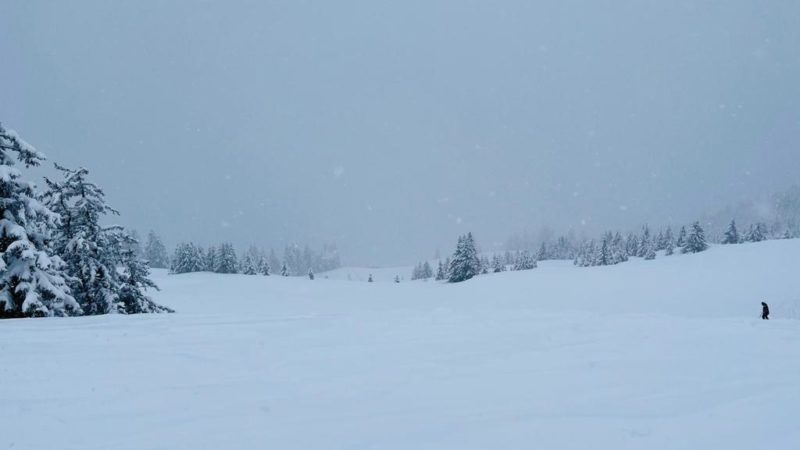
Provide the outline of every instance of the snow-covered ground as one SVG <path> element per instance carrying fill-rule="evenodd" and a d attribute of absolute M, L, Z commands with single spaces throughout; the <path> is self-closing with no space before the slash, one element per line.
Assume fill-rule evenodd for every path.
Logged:
<path fill-rule="evenodd" d="M 27 449 L 488 449 L 797 449 L 800 438 L 800 320 L 796 320 L 800 296 L 800 239 L 711 248 L 707 253 L 629 262 L 615 267 L 577 268 L 562 262 L 544 262 L 535 271 L 489 275 L 456 286 L 431 282 L 375 283 L 320 276 L 316 279 L 200 274 L 172 276 L 157 272 L 158 300 L 178 310 L 174 315 L 0 321 L 0 448 Z M 774 318 L 769 323 L 758 319 L 762 299 L 771 304 Z"/>

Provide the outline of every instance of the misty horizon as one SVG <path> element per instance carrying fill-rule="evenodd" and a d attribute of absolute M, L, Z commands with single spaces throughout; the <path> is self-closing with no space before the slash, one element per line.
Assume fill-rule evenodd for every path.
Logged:
<path fill-rule="evenodd" d="M 48 167 L 35 172 L 49 175 L 52 162 L 87 169 L 121 214 L 119 222 L 145 235 L 152 228 L 172 247 L 183 240 L 209 244 L 228 241 L 243 249 L 252 243 L 281 250 L 288 243 L 336 243 L 346 263 L 368 265 L 406 264 L 451 251 L 458 235 L 471 231 L 484 249 L 491 250 L 511 236 L 548 227 L 558 234 L 571 230 L 591 237 L 606 229 L 685 224 L 738 202 L 759 199 L 797 184 L 800 96 L 800 32 L 789 19 L 800 15 L 800 4 L 736 0 L 718 6 L 693 2 L 616 2 L 612 5 L 576 7 L 568 2 L 405 2 L 401 4 L 293 2 L 70 3 L 21 2 L 7 5 L 0 20 L 0 49 L 9 62 L 0 91 L 0 121 L 49 156 Z"/>

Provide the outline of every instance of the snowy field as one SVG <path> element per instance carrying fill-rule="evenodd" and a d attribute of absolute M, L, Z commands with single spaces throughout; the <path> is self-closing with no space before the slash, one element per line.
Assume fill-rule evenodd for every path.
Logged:
<path fill-rule="evenodd" d="M 156 300 L 178 310 L 178 314 L 153 316 L 107 316 L 66 319 L 9 320 L 0 322 L 0 448 L 27 449 L 582 449 L 800 449 L 800 286 L 800 239 L 713 248 L 705 253 L 631 262 L 612 267 L 576 268 L 565 262 L 543 262 L 535 271 L 489 275 L 456 286 L 431 282 L 369 283 L 337 277 L 315 279 L 202 274 L 154 277 L 162 288 Z M 771 304 L 774 318 L 769 323 L 758 319 L 762 299 Z"/>

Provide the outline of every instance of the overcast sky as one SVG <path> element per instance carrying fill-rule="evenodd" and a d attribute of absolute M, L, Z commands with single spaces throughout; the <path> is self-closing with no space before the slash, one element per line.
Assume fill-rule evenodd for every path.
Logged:
<path fill-rule="evenodd" d="M 485 249 L 515 233 L 544 226 L 582 230 L 684 222 L 725 203 L 785 188 L 800 179 L 800 2 L 794 0 L 446 1 L 77 1 L 7 1 L 0 12 L 0 120 L 60 164 L 88 167 L 122 214 L 121 222 L 144 232 L 154 228 L 172 245 L 181 240 L 251 242 L 278 247 L 289 241 L 337 243 L 347 262 L 366 264 L 408 263 L 452 248 L 457 234 L 472 230 Z"/>

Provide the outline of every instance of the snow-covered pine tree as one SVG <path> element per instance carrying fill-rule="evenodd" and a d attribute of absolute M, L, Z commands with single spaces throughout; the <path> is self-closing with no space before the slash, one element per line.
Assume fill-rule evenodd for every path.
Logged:
<path fill-rule="evenodd" d="M 423 264 L 422 269 L 422 279 L 427 280 L 433 277 L 433 271 L 431 266 L 429 262 L 425 261 Z"/>
<path fill-rule="evenodd" d="M 767 239 L 767 227 L 763 222 L 758 222 L 758 223 L 751 225 L 745 239 L 748 242 L 759 242 L 763 241 Z"/>
<path fill-rule="evenodd" d="M 187 249 L 188 243 L 179 243 L 174 250 L 173 255 L 170 259 L 170 274 L 180 274 L 188 272 L 186 261 Z"/>
<path fill-rule="evenodd" d="M 682 226 L 679 232 L 679 234 L 676 243 L 676 247 L 683 248 L 686 244 L 687 234 L 686 227 Z"/>
<path fill-rule="evenodd" d="M 141 239 L 139 233 L 135 230 L 129 230 L 129 237 L 132 238 L 132 242 L 126 243 L 122 245 L 127 245 L 131 246 L 135 254 L 139 259 L 143 258 L 144 252 L 143 248 L 141 244 Z"/>
<path fill-rule="evenodd" d="M 670 256 L 674 254 L 675 246 L 674 238 L 671 235 L 667 238 L 666 243 L 665 252 L 665 256 Z"/>
<path fill-rule="evenodd" d="M 444 265 L 441 260 L 438 262 L 438 266 L 435 278 L 436 281 L 441 281 L 445 279 L 446 278 Z"/>
<path fill-rule="evenodd" d="M 654 260 L 656 257 L 656 244 L 653 242 L 651 242 L 644 257 L 645 260 Z"/>
<path fill-rule="evenodd" d="M 22 139 L 12 130 L 5 129 L 0 123 L 0 318 L 57 316 L 78 315 L 82 313 L 80 306 L 70 294 L 62 272 L 64 265 L 61 259 L 53 253 L 49 245 L 50 232 L 59 220 L 58 216 L 40 202 L 40 196 L 34 184 L 23 180 L 21 171 L 14 165 L 17 161 L 26 167 L 39 166 L 45 157 Z"/>
<path fill-rule="evenodd" d="M 258 266 L 258 273 L 264 276 L 270 276 L 271 274 L 271 269 L 270 265 L 268 261 L 268 257 L 264 255 L 262 255 L 259 261 Z"/>
<path fill-rule="evenodd" d="M 238 262 L 235 250 L 232 244 L 228 243 L 222 243 L 217 248 L 216 264 L 214 272 L 224 274 L 234 274 L 239 273 Z"/>
<path fill-rule="evenodd" d="M 105 314 L 119 311 L 119 297 L 121 282 L 117 266 L 122 243 L 116 233 L 122 233 L 121 227 L 102 227 L 100 221 L 107 215 L 118 215 L 119 213 L 107 204 L 103 190 L 88 180 L 88 170 L 84 168 L 70 169 L 55 164 L 55 168 L 63 174 L 63 180 L 55 181 L 45 178 L 48 188 L 44 198 L 47 205 L 51 210 L 60 215 L 61 220 L 54 234 L 53 248 L 65 262 L 65 272 L 72 295 L 87 315 Z"/>
<path fill-rule="evenodd" d="M 637 236 L 633 233 L 629 233 L 627 237 L 626 244 L 626 250 L 627 256 L 632 257 L 637 256 L 639 247 L 639 240 Z"/>
<path fill-rule="evenodd" d="M 195 245 L 196 259 L 197 264 L 196 265 L 196 272 L 200 272 L 208 270 L 206 264 L 207 256 L 203 247 L 199 245 Z"/>
<path fill-rule="evenodd" d="M 654 242 L 655 242 L 655 250 L 658 251 L 664 250 L 666 248 L 666 244 L 664 232 L 660 230 Z"/>
<path fill-rule="evenodd" d="M 412 282 L 421 278 L 421 263 L 419 263 L 413 268 L 411 278 Z"/>
<path fill-rule="evenodd" d="M 309 279 L 313 281 L 315 279 L 315 275 L 314 274 L 313 269 L 310 268 L 308 271 L 308 275 Z"/>
<path fill-rule="evenodd" d="M 160 238 L 154 231 L 150 231 L 147 237 L 147 241 L 144 248 L 144 257 L 148 262 L 149 266 L 153 268 L 159 268 L 164 269 L 169 267 L 169 259 L 166 247 L 165 246 Z"/>
<path fill-rule="evenodd" d="M 368 281 L 369 283 L 373 283 L 374 282 L 373 277 L 373 275 L 371 274 L 369 274 Z"/>
<path fill-rule="evenodd" d="M 506 250 L 504 254 L 504 261 L 506 265 L 513 265 L 516 259 L 516 255 L 512 254 L 512 252 L 508 250 Z"/>
<path fill-rule="evenodd" d="M 302 272 L 297 275 L 301 275 L 307 272 L 313 268 L 317 265 L 317 257 L 307 244 L 304 247 L 301 262 L 302 260 Z"/>
<path fill-rule="evenodd" d="M 281 268 L 281 276 L 284 277 L 289 277 L 290 275 L 290 270 L 286 263 L 284 263 Z"/>
<path fill-rule="evenodd" d="M 736 225 L 735 220 L 731 220 L 731 221 L 724 235 L 723 239 L 721 243 L 724 244 L 736 244 L 740 243 L 741 239 L 738 232 Z"/>
<path fill-rule="evenodd" d="M 218 248 L 211 244 L 205 252 L 205 259 L 203 264 L 204 270 L 210 272 L 214 272 L 217 265 Z"/>
<path fill-rule="evenodd" d="M 613 236 L 610 232 L 606 232 L 603 236 L 598 250 L 598 254 L 596 264 L 602 266 L 609 265 L 613 264 L 612 250 L 612 246 Z"/>
<path fill-rule="evenodd" d="M 494 273 L 498 273 L 502 272 L 506 270 L 506 267 L 504 261 L 499 255 L 495 254 L 492 259 L 492 268 Z"/>
<path fill-rule="evenodd" d="M 704 231 L 698 220 L 692 224 L 691 230 L 687 235 L 685 244 L 682 248 L 682 253 L 696 253 L 704 251 L 708 248 Z"/>
<path fill-rule="evenodd" d="M 459 237 L 457 247 L 455 251 L 450 265 L 449 282 L 453 283 L 467 281 L 480 273 L 481 267 L 472 233 L 469 233 L 465 236 Z"/>
<path fill-rule="evenodd" d="M 156 303 L 144 292 L 148 289 L 158 290 L 157 286 L 149 277 L 149 268 L 147 262 L 136 255 L 135 250 L 123 245 L 119 260 L 121 283 L 118 298 L 118 312 L 126 314 L 157 313 L 170 313 L 175 311 Z M 123 240 L 136 239 L 132 236 L 128 236 L 124 233 L 119 233 L 114 236 Z"/>
<path fill-rule="evenodd" d="M 543 241 L 541 244 L 536 256 L 537 261 L 544 261 L 548 259 L 549 259 L 549 255 L 547 247 L 545 242 Z"/>
<path fill-rule="evenodd" d="M 515 271 L 529 270 L 537 268 L 537 263 L 535 258 L 531 252 L 527 250 L 523 250 L 519 252 L 519 253 L 513 269 Z"/>
<path fill-rule="evenodd" d="M 639 243 L 639 247 L 636 256 L 644 258 L 647 254 L 652 244 L 652 237 L 649 228 L 646 224 L 642 230 L 642 234 Z"/>
<path fill-rule="evenodd" d="M 665 255 L 669 256 L 674 253 L 675 245 L 675 239 L 671 227 L 672 226 L 668 226 L 665 232 L 664 237 L 664 241 L 665 241 L 664 245 Z"/>
<path fill-rule="evenodd" d="M 289 275 L 296 276 L 302 276 L 305 270 L 304 269 L 303 256 L 299 246 L 296 244 L 290 244 L 285 247 L 284 252 L 284 261 L 289 271 Z"/>
<path fill-rule="evenodd" d="M 205 270 L 208 257 L 204 258 L 200 251 L 199 247 L 194 244 L 190 243 L 181 243 L 176 246 L 171 263 L 170 272 L 174 274 L 179 274 L 199 272 Z"/>
<path fill-rule="evenodd" d="M 489 274 L 490 262 L 488 258 L 489 257 L 481 257 L 480 259 L 479 257 L 480 267 L 480 273 L 483 274 Z"/>
<path fill-rule="evenodd" d="M 627 261 L 628 259 L 625 242 L 620 232 L 616 232 L 612 241 L 612 264 L 618 264 Z"/>
<path fill-rule="evenodd" d="M 257 271 L 256 266 L 252 259 L 250 252 L 245 252 L 242 258 L 240 265 L 240 273 L 247 275 L 256 275 Z"/>

